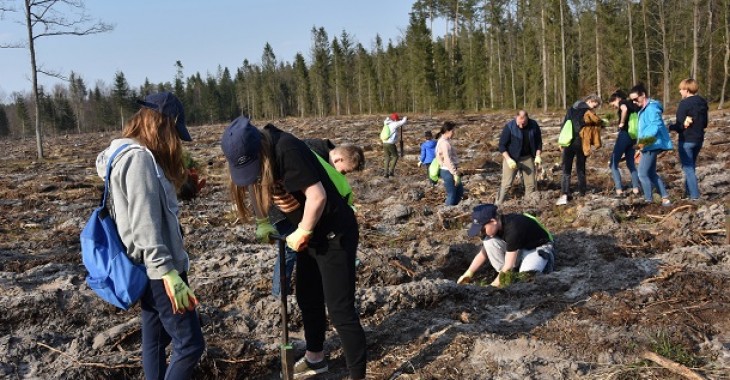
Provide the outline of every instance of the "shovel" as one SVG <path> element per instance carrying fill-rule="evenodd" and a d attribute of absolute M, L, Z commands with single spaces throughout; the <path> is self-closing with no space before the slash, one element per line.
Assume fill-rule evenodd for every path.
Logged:
<path fill-rule="evenodd" d="M 269 237 L 277 241 L 280 276 L 281 317 L 282 323 L 282 342 L 280 346 L 281 368 L 281 379 L 288 380 L 292 380 L 294 375 L 293 371 L 294 365 L 294 351 L 292 346 L 288 340 L 288 319 L 287 296 L 288 284 L 286 274 L 286 264 L 285 260 L 286 250 L 286 238 L 282 236 L 273 234 Z"/>

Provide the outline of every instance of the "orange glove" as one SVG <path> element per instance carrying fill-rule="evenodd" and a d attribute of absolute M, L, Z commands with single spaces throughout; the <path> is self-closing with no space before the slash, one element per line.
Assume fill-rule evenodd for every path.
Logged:
<path fill-rule="evenodd" d="M 288 247 L 297 252 L 299 252 L 307 248 L 309 240 L 311 239 L 312 232 L 298 227 L 294 232 L 287 236 L 286 241 Z"/>

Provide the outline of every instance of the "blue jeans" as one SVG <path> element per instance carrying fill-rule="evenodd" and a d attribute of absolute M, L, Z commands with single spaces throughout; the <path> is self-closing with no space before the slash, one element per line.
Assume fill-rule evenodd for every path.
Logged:
<path fill-rule="evenodd" d="M 286 245 L 285 246 L 285 264 L 286 286 L 285 292 L 288 296 L 291 292 L 290 287 L 292 274 L 296 263 L 296 255 L 298 254 Z M 277 257 L 275 264 L 273 275 L 272 291 L 272 295 L 279 296 L 281 291 L 280 280 L 280 260 L 278 256 L 278 249 L 277 250 Z M 288 219 L 284 219 L 274 224 L 274 226 L 280 236 L 286 237 L 297 229 Z M 274 245 L 278 247 L 278 242 Z"/>
<path fill-rule="evenodd" d="M 639 179 L 634 160 L 635 149 L 633 148 L 634 142 L 626 131 L 620 130 L 616 141 L 614 147 L 610 163 L 610 167 L 616 190 L 623 191 L 621 175 L 619 168 L 619 163 L 622 157 L 625 157 L 626 165 L 631 177 L 632 187 L 638 189 L 640 185 Z"/>
<path fill-rule="evenodd" d="M 656 165 L 657 157 L 660 151 L 655 150 L 653 151 L 642 151 L 642 153 L 638 168 L 639 178 L 644 196 L 646 201 L 651 202 L 652 200 L 652 186 L 657 189 L 658 192 L 662 198 L 668 198 L 668 193 L 663 183 L 656 170 Z"/>
<path fill-rule="evenodd" d="M 193 370 L 197 364 L 205 348 L 205 344 L 198 316 L 197 309 L 180 314 L 173 314 L 171 302 L 167 295 L 163 280 L 150 280 L 147 288 L 141 299 L 142 319 L 142 357 L 145 379 L 150 380 L 175 379 L 192 379 Z M 169 366 L 166 362 L 167 356 L 165 350 L 172 341 L 172 353 Z M 181 278 L 188 284 L 186 273 L 181 273 Z"/>
<path fill-rule="evenodd" d="M 443 180 L 446 192 L 446 200 L 445 204 L 448 206 L 452 205 L 456 205 L 460 202 L 462 198 L 464 193 L 464 189 L 463 184 L 456 185 L 455 182 L 454 177 L 449 171 L 444 169 L 440 169 L 440 176 Z"/>
<path fill-rule="evenodd" d="M 679 156 L 685 179 L 685 191 L 690 199 L 699 199 L 700 195 L 698 184 L 698 182 L 695 171 L 697 158 L 703 144 L 702 143 L 681 141 L 679 144 Z"/>

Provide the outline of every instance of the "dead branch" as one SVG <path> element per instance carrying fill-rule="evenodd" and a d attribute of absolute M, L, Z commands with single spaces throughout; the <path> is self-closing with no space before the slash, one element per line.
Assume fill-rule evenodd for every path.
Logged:
<path fill-rule="evenodd" d="M 52 347 L 41 342 L 36 342 L 36 344 L 49 350 L 55 352 L 68 359 L 72 361 L 75 365 L 79 366 L 100 368 L 111 369 L 134 368 L 138 368 L 140 364 L 123 364 L 109 365 L 104 363 L 92 362 L 88 362 L 80 361 L 73 357 L 59 350 Z"/>
<path fill-rule="evenodd" d="M 647 214 L 646 216 L 652 218 L 657 219 L 661 219 L 656 223 L 661 223 L 663 222 L 669 217 L 675 213 L 681 210 L 691 208 L 695 205 L 684 205 L 674 209 L 664 216 Z"/>
<path fill-rule="evenodd" d="M 639 356 L 644 359 L 649 360 L 655 363 L 676 374 L 682 375 L 688 379 L 695 380 L 707 380 L 707 378 L 701 375 L 695 371 L 683 365 L 670 360 L 662 356 L 650 351 L 643 351 Z"/>
<path fill-rule="evenodd" d="M 702 230 L 698 232 L 703 235 L 722 234 L 726 232 L 725 229 L 715 229 L 711 230 Z"/>
<path fill-rule="evenodd" d="M 407 273 L 409 277 L 415 277 L 415 272 L 404 266 L 400 261 L 396 259 L 389 260 L 389 264 L 394 267 L 402 270 L 406 272 Z"/>
<path fill-rule="evenodd" d="M 234 359 L 229 359 L 215 358 L 217 359 L 213 359 L 218 362 L 222 362 L 232 364 L 237 364 L 251 362 L 257 359 L 252 358 Z"/>

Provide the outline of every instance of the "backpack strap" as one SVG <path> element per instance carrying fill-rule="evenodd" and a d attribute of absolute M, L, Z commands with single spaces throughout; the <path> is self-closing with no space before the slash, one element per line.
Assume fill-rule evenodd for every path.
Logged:
<path fill-rule="evenodd" d="M 108 161 L 107 166 L 106 174 L 104 180 L 104 190 L 102 198 L 100 202 L 100 207 L 103 207 L 106 203 L 109 187 L 110 177 L 112 169 L 112 164 L 117 155 L 122 151 L 127 148 L 130 144 L 124 144 L 118 148 L 113 152 Z"/>
<path fill-rule="evenodd" d="M 553 236 L 541 222 L 534 216 L 528 213 L 523 213 L 523 215 L 531 219 L 537 223 L 539 227 L 540 227 L 545 231 L 549 238 L 550 242 L 554 242 L 554 238 Z"/>

